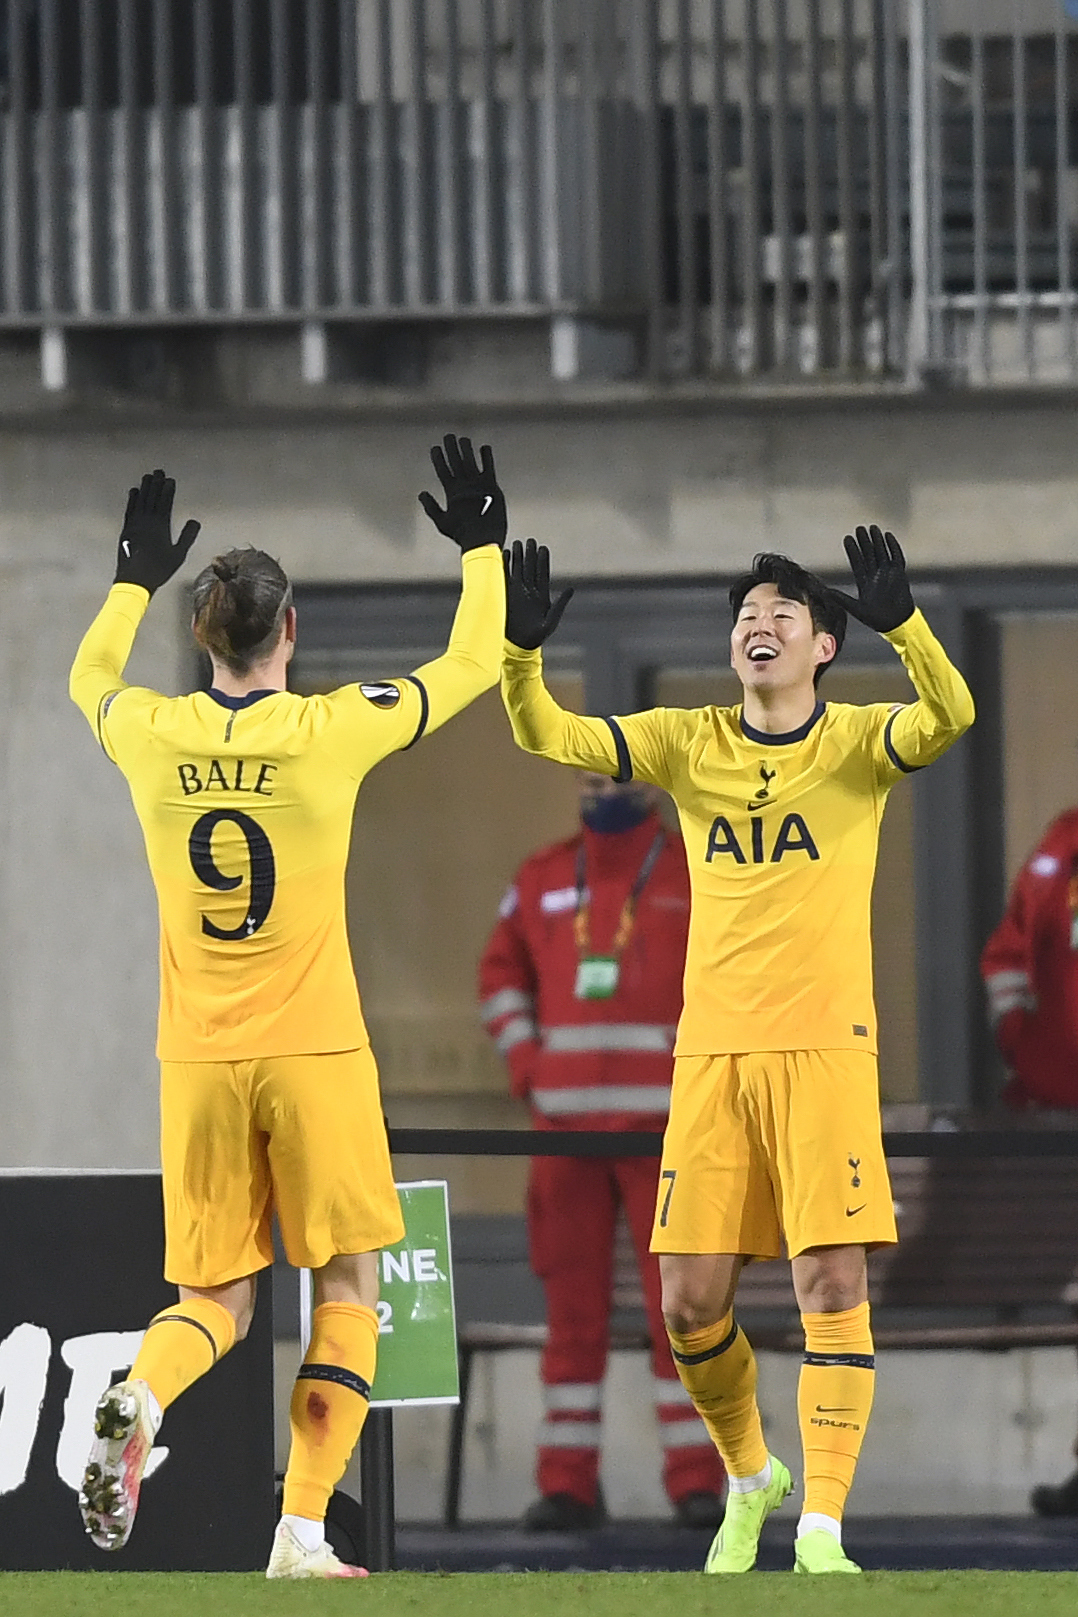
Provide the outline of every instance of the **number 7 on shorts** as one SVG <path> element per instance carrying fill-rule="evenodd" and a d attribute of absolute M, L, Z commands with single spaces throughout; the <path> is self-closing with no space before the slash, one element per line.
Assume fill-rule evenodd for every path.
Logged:
<path fill-rule="evenodd" d="M 659 1219 L 660 1228 L 667 1228 L 670 1204 L 675 1181 L 677 1176 L 677 1170 L 663 1170 L 660 1179 L 667 1182 Z"/>

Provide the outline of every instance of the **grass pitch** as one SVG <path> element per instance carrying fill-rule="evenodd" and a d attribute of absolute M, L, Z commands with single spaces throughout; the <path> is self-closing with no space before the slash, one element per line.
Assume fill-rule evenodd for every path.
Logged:
<path fill-rule="evenodd" d="M 1073 1617 L 1078 1601 L 1078 1573 L 971 1572 L 866 1573 L 862 1578 L 824 1577 L 810 1580 L 787 1574 L 757 1573 L 738 1578 L 710 1578 L 698 1573 L 381 1574 L 361 1583 L 268 1583 L 260 1574 L 0 1573 L 0 1612 L 5 1617 L 203 1617 L 281 1617 L 318 1612 L 363 1612 L 365 1617 L 535 1617 L 560 1617 L 573 1607 L 580 1617 L 829 1617 L 933 1617 L 1065 1617 Z"/>

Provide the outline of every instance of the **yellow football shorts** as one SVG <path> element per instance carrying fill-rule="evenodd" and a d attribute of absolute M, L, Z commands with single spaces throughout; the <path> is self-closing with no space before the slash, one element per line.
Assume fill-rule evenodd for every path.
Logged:
<path fill-rule="evenodd" d="M 731 1254 L 776 1259 L 785 1249 L 791 1257 L 814 1246 L 863 1244 L 869 1247 L 897 1242 L 892 1196 L 882 1145 L 876 1056 L 866 1051 L 774 1051 L 676 1059 L 670 1113 L 666 1130 L 651 1250 L 658 1253 Z"/>
<path fill-rule="evenodd" d="M 392 1172 L 374 1056 L 369 1047 L 340 1053 L 275 1057 L 232 1063 L 161 1063 L 161 1144 L 166 1241 L 165 1278 L 176 1285 L 219 1286 L 261 1269 L 274 1261 L 270 1214 L 276 1211 L 288 1260 L 297 1267 L 321 1268 L 333 1255 L 365 1252 L 398 1242 L 405 1232 Z"/>

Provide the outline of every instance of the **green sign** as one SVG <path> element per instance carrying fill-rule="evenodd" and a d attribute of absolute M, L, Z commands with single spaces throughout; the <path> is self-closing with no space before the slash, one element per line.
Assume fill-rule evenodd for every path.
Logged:
<path fill-rule="evenodd" d="M 372 1408 L 416 1404 L 454 1404 L 459 1402 L 458 1366 L 447 1187 L 443 1180 L 397 1185 L 406 1229 L 405 1238 L 396 1246 L 384 1249 L 380 1256 L 380 1298 L 378 1309 L 381 1326 L 377 1368 L 371 1395 Z"/>

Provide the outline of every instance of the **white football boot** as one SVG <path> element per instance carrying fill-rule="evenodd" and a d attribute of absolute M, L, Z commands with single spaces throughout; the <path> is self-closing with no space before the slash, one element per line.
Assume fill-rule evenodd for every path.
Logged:
<path fill-rule="evenodd" d="M 369 1576 L 367 1569 L 347 1564 L 339 1560 L 325 1539 L 313 1552 L 305 1549 L 288 1524 L 283 1520 L 278 1522 L 266 1574 L 267 1579 L 308 1579 L 365 1578 Z"/>
<path fill-rule="evenodd" d="M 148 1386 L 144 1380 L 127 1380 L 111 1386 L 98 1401 L 94 1421 L 95 1436 L 79 1493 L 79 1506 L 87 1533 L 98 1548 L 112 1552 L 127 1544 L 134 1522 L 144 1470 L 156 1437 Z"/>

